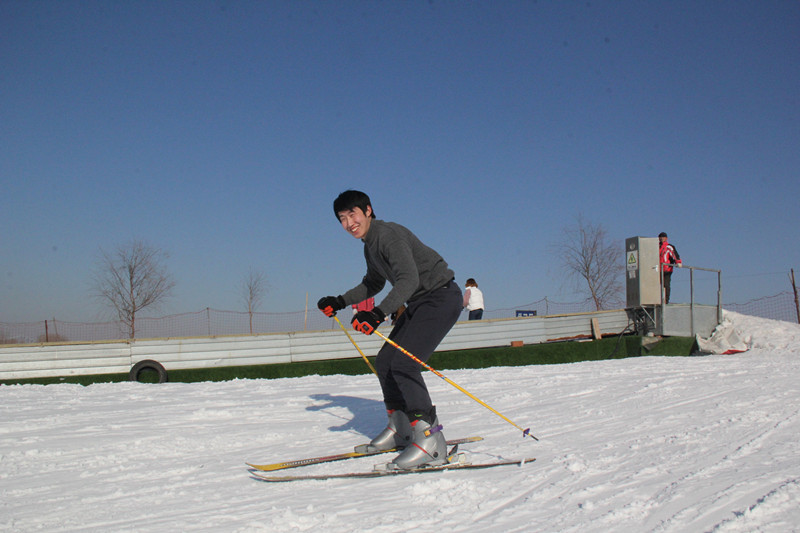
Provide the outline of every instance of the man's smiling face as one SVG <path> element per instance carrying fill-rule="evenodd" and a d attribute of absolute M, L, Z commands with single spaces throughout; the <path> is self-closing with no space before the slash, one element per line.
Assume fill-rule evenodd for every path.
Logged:
<path fill-rule="evenodd" d="M 366 214 L 360 207 L 356 207 L 350 210 L 337 212 L 337 215 L 344 230 L 358 239 L 363 239 L 366 235 L 370 227 L 372 211 L 371 207 L 367 206 Z"/>

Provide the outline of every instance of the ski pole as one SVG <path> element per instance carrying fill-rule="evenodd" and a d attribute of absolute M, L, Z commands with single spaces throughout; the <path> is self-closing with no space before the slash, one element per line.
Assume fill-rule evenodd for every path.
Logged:
<path fill-rule="evenodd" d="M 451 385 L 500 417 L 515 427 L 523 432 L 523 437 L 529 436 L 538 441 L 537 437 L 530 433 L 530 428 L 524 429 L 502 414 L 448 378 L 418 358 L 395 342 L 384 335 L 376 329 L 375 333 L 385 341 L 393 346 L 407 356 Z"/>
<path fill-rule="evenodd" d="M 377 373 L 375 369 L 368 359 L 356 343 L 352 337 L 336 315 L 332 318 L 334 318 L 341 328 L 345 333 L 351 342 L 360 354 L 373 373 L 377 376 Z"/>

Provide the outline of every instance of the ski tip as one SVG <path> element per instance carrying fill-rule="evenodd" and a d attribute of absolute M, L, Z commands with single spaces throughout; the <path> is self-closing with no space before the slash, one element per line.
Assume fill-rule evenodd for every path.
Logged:
<path fill-rule="evenodd" d="M 276 464 L 272 465 L 268 464 L 258 465 L 260 464 L 245 463 L 250 471 L 259 471 L 266 472 L 275 470 L 279 470 L 287 467 L 280 464 Z"/>

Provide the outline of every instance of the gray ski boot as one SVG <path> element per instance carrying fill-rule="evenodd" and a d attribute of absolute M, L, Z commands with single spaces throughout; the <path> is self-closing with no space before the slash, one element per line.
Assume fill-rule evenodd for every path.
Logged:
<path fill-rule="evenodd" d="M 359 445 L 355 447 L 355 452 L 360 453 L 374 453 L 380 451 L 389 450 L 395 448 L 401 449 L 406 447 L 411 443 L 413 435 L 413 431 L 407 415 L 401 410 L 387 410 L 389 420 L 388 425 L 383 431 L 368 444 L 364 445 Z"/>
<path fill-rule="evenodd" d="M 413 442 L 388 465 L 388 469 L 400 469 L 405 470 L 427 466 L 437 466 L 447 463 L 447 443 L 436 415 L 435 406 L 430 412 L 417 417 L 411 424 L 413 431 Z"/>

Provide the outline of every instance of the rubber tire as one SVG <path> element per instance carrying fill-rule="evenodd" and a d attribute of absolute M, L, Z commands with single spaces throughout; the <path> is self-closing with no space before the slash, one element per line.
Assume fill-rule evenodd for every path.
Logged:
<path fill-rule="evenodd" d="M 158 375 L 158 383 L 164 383 L 168 381 L 167 371 L 160 363 L 154 360 L 142 360 L 135 364 L 129 372 L 129 381 L 139 381 L 139 376 L 143 370 L 154 370 Z"/>

